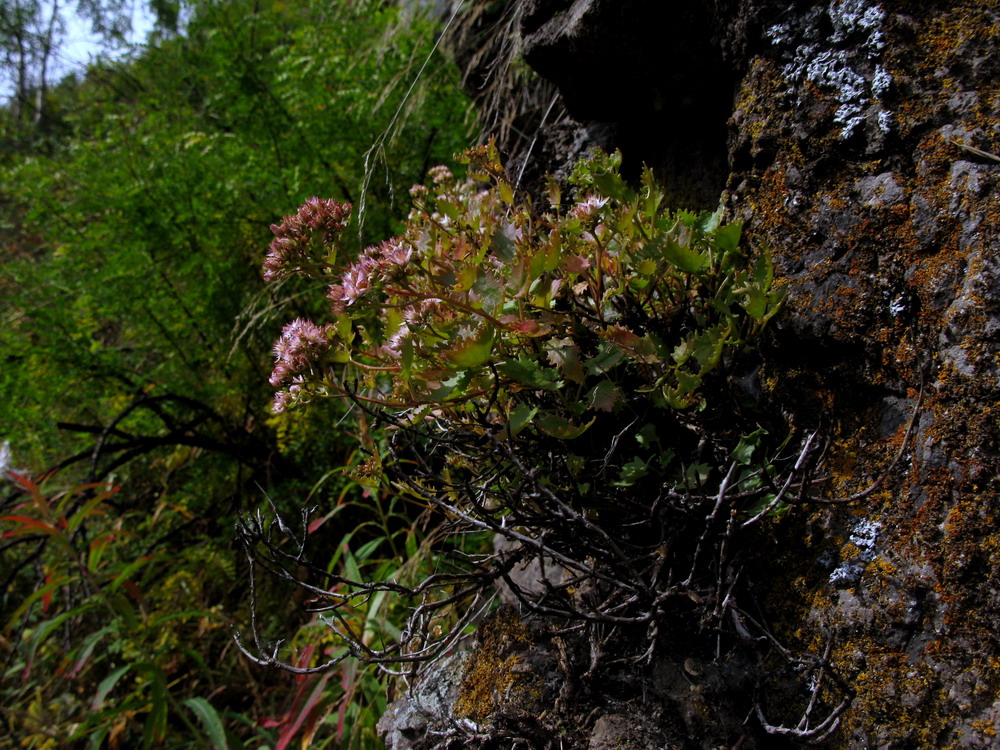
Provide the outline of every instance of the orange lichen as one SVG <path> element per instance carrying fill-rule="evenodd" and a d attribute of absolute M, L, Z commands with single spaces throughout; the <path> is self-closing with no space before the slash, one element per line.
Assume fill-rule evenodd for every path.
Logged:
<path fill-rule="evenodd" d="M 531 642 L 530 632 L 512 608 L 502 607 L 490 616 L 477 631 L 478 643 L 466 667 L 453 714 L 481 723 L 499 710 L 511 705 L 523 704 L 526 693 L 530 699 L 538 696 L 537 676 L 522 667 L 522 652 Z"/>
<path fill-rule="evenodd" d="M 764 364 L 765 392 L 796 409 L 796 419 L 835 424 L 826 468 L 830 495 L 843 495 L 864 487 L 903 447 L 902 458 L 889 482 L 859 504 L 861 514 L 882 524 L 878 550 L 854 593 L 875 615 L 870 626 L 845 618 L 824 571 L 813 563 L 821 550 L 836 549 L 844 561 L 860 551 L 836 530 L 792 540 L 784 530 L 764 603 L 776 636 L 787 646 L 815 652 L 818 621 L 838 634 L 832 664 L 858 693 L 834 746 L 865 737 L 878 746 L 942 747 L 955 742 L 960 718 L 987 706 L 995 698 L 1000 672 L 996 626 L 1000 602 L 990 600 L 1000 589 L 1000 486 L 975 449 L 997 441 L 996 379 L 976 374 L 997 364 L 995 345 L 984 335 L 987 302 L 971 293 L 965 281 L 977 272 L 977 256 L 990 257 L 1000 222 L 1000 195 L 995 186 L 978 193 L 953 173 L 956 163 L 973 159 L 950 139 L 998 153 L 995 127 L 1000 81 L 985 79 L 956 109 L 951 100 L 974 85 L 967 83 L 970 52 L 995 50 L 1000 33 L 995 1 L 943 7 L 886 2 L 888 39 L 901 39 L 915 32 L 915 44 L 888 44 L 885 65 L 897 80 L 905 80 L 913 93 L 893 105 L 893 128 L 904 149 L 888 158 L 830 159 L 828 154 L 845 152 L 832 121 L 824 132 L 820 109 L 794 114 L 809 136 L 794 135 L 783 108 L 773 104 L 789 84 L 776 79 L 774 62 L 755 61 L 736 105 L 749 130 L 749 151 L 764 143 L 774 158 L 757 162 L 741 176 L 739 200 L 731 205 L 746 218 L 748 236 L 775 249 L 779 267 L 791 270 L 789 314 L 822 319 L 833 327 L 822 343 L 844 342 L 847 361 L 826 363 L 821 373 L 794 359 Z M 904 425 L 885 437 L 880 422 L 881 403 L 859 405 L 859 388 L 903 390 L 914 405 L 922 389 L 918 432 L 902 447 Z M 890 171 L 904 198 L 891 205 L 860 205 L 856 191 L 857 177 Z M 919 647 L 887 646 L 884 634 L 893 622 L 913 615 L 906 609 L 919 598 Z M 941 333 L 950 323 L 952 301 L 961 298 L 967 305 L 955 361 L 936 357 Z M 943 680 L 965 669 L 981 681 L 968 704 L 959 704 Z M 844 528 L 828 521 L 844 510 L 800 510 L 796 529 Z M 808 176 L 810 196 L 805 206 L 788 205 L 792 169 Z M 895 296 L 914 301 L 898 316 L 885 309 Z M 852 214 L 841 230 L 819 220 L 830 214 Z M 963 214 L 980 219 L 977 236 L 963 228 Z M 987 737 L 992 723 L 970 724 Z M 815 89 L 802 96 L 824 97 Z"/>

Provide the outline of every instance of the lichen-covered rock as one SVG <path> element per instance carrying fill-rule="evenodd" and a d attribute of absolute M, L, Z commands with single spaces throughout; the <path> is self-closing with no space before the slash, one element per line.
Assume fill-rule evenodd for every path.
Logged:
<path fill-rule="evenodd" d="M 829 496 L 847 496 L 890 473 L 855 503 L 796 508 L 763 540 L 770 563 L 750 571 L 775 648 L 828 659 L 848 691 L 849 705 L 825 743 L 831 747 L 995 747 L 1000 718 L 1000 476 L 1000 20 L 1000 2 L 833 0 L 808 5 L 788 0 L 701 0 L 680 6 L 655 0 L 532 0 L 521 7 L 520 29 L 526 60 L 559 89 L 569 112 L 606 147 L 622 147 L 626 165 L 652 164 L 680 202 L 713 206 L 721 196 L 730 216 L 743 219 L 749 240 L 771 247 L 788 295 L 787 308 L 772 325 L 747 390 L 802 432 L 818 429 L 832 439 L 826 464 Z M 661 630 L 658 658 L 645 669 L 589 673 L 585 647 L 567 635 L 534 642 L 564 674 L 565 688 L 541 690 L 537 705 L 549 734 L 534 733 L 535 747 L 643 747 L 623 718 L 643 715 L 649 736 L 669 747 L 772 747 L 804 739 L 793 731 L 801 696 L 793 675 L 773 681 L 768 701 L 755 693 L 777 670 L 773 661 L 750 662 L 738 646 L 747 629 L 731 621 L 725 635 Z M 577 728 L 556 745 L 559 726 Z M 542 168 L 565 171 L 567 164 L 549 162 Z M 475 720 L 486 727 L 492 708 Z"/>

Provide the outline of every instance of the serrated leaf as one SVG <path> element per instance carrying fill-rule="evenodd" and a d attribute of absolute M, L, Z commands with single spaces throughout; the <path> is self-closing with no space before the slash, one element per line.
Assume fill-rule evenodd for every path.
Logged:
<path fill-rule="evenodd" d="M 591 389 L 586 396 L 586 400 L 589 408 L 595 410 L 610 412 L 614 410 L 615 406 L 622 401 L 622 395 L 620 389 L 609 380 L 605 379 L 600 382 Z"/>
<path fill-rule="evenodd" d="M 497 366 L 498 371 L 518 383 L 535 389 L 550 390 L 558 390 L 564 384 L 558 378 L 558 372 L 550 368 L 543 368 L 537 360 L 522 356 L 517 359 L 505 362 Z"/>
<path fill-rule="evenodd" d="M 691 232 L 689 228 L 679 221 L 670 231 L 662 234 L 656 239 L 663 258 L 685 273 L 696 273 L 702 268 L 707 260 L 706 256 L 691 246 Z"/>
<path fill-rule="evenodd" d="M 657 270 L 657 263 L 653 260 L 648 258 L 641 261 L 636 267 L 638 273 L 645 276 L 652 276 Z"/>
<path fill-rule="evenodd" d="M 770 288 L 773 282 L 773 265 L 769 252 L 763 251 L 758 257 L 754 265 L 752 275 L 753 280 L 760 289 L 765 290 Z"/>
<path fill-rule="evenodd" d="M 478 307 L 491 314 L 495 312 L 501 301 L 502 297 L 502 286 L 492 274 L 479 271 L 475 277 L 474 283 L 472 287 L 474 300 L 478 302 Z"/>
<path fill-rule="evenodd" d="M 511 185 L 504 180 L 498 180 L 497 185 L 498 191 L 503 202 L 510 205 L 514 202 L 514 194 Z"/>
<path fill-rule="evenodd" d="M 439 198 L 436 202 L 436 208 L 441 213 L 454 221 L 458 221 L 461 215 L 460 209 L 449 201 Z"/>
<path fill-rule="evenodd" d="M 738 247 L 742 232 L 742 221 L 735 221 L 718 228 L 715 233 L 713 238 L 715 247 L 724 252 L 734 252 Z"/>
<path fill-rule="evenodd" d="M 568 338 L 561 341 L 551 342 L 546 353 L 548 361 L 559 369 L 563 377 L 573 382 L 581 383 L 585 380 L 586 374 L 579 360 L 579 352 L 574 342 Z"/>
<path fill-rule="evenodd" d="M 577 425 L 558 415 L 548 413 L 538 415 L 534 421 L 534 426 L 543 433 L 552 437 L 565 440 L 575 439 L 581 435 L 592 425 L 596 418 L 583 425 Z"/>
<path fill-rule="evenodd" d="M 723 213 L 723 208 L 721 204 L 715 212 L 703 212 L 698 215 L 697 226 L 703 234 L 709 234 L 713 232 L 719 227 Z"/>
<path fill-rule="evenodd" d="M 625 202 L 631 202 L 635 197 L 635 193 L 616 172 L 602 172 L 592 176 L 594 187 L 604 196 Z"/>
<path fill-rule="evenodd" d="M 694 375 L 690 375 L 682 371 L 677 371 L 676 375 L 680 386 L 683 391 L 687 393 L 690 393 L 697 389 L 701 384 L 701 377 Z"/>
<path fill-rule="evenodd" d="M 514 259 L 516 252 L 516 245 L 508 234 L 510 230 L 510 225 L 506 225 L 497 229 L 491 240 L 490 247 L 491 252 L 498 258 L 504 262 L 509 262 Z"/>
<path fill-rule="evenodd" d="M 454 395 L 460 395 L 465 389 L 471 381 L 473 374 L 471 370 L 463 370 L 458 372 L 450 378 L 443 381 L 435 388 L 431 389 L 429 396 L 431 401 L 442 401 Z"/>
<path fill-rule="evenodd" d="M 703 375 L 713 369 L 717 364 L 721 356 L 729 330 L 728 327 L 714 326 L 696 336 L 691 343 L 692 352 L 699 366 L 699 374 Z"/>
<path fill-rule="evenodd" d="M 654 363 L 659 361 L 656 345 L 650 337 L 646 336 L 641 337 L 620 325 L 610 326 L 602 335 L 605 339 L 613 344 L 629 356 L 645 363 Z"/>
<path fill-rule="evenodd" d="M 404 381 L 409 379 L 414 359 L 414 348 L 413 343 L 410 337 L 406 336 L 401 340 L 399 348 L 400 349 L 401 377 Z"/>
<path fill-rule="evenodd" d="M 637 457 L 622 466 L 618 480 L 612 483 L 614 486 L 625 487 L 632 486 L 648 474 L 648 465 L 642 458 Z"/>
<path fill-rule="evenodd" d="M 480 367 L 488 361 L 492 353 L 492 349 L 495 336 L 493 327 L 489 325 L 483 325 L 475 335 L 467 338 L 459 339 L 453 348 L 444 352 L 444 356 L 450 363 L 463 370 Z"/>
<path fill-rule="evenodd" d="M 624 359 L 624 353 L 618 348 L 610 344 L 602 342 L 598 349 L 598 354 L 584 363 L 588 373 L 592 375 L 600 375 L 607 372 Z"/>
<path fill-rule="evenodd" d="M 767 312 L 768 302 L 767 294 L 760 289 L 755 287 L 747 288 L 744 298 L 740 304 L 751 318 L 755 320 L 761 320 Z"/>
<path fill-rule="evenodd" d="M 476 281 L 479 275 L 479 269 L 475 266 L 469 265 L 461 268 L 455 273 L 455 282 L 453 287 L 453 291 L 458 292 L 463 292 L 471 289 L 473 285 Z"/>

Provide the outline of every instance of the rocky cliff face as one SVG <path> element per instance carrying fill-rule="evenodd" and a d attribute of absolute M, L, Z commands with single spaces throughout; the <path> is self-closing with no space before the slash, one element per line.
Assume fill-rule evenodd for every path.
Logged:
<path fill-rule="evenodd" d="M 590 674 L 574 660 L 575 646 L 538 623 L 502 616 L 450 678 L 435 678 L 454 689 L 451 722 L 429 712 L 393 737 L 392 746 L 491 746 L 685 748 L 797 746 L 812 738 L 830 747 L 995 747 L 1000 726 L 1000 346 L 1000 3 L 831 1 L 816 4 L 745 0 L 706 0 L 679 5 L 652 0 L 525 0 L 516 11 L 524 58 L 561 94 L 559 136 L 537 132 L 532 153 L 545 156 L 538 169 L 557 172 L 588 143 L 622 148 L 626 166 L 653 165 L 680 205 L 715 206 L 721 198 L 730 216 L 743 219 L 749 241 L 771 247 L 789 296 L 785 312 L 775 321 L 747 387 L 800 431 L 821 430 L 832 438 L 827 462 L 831 497 L 869 490 L 852 503 L 797 508 L 760 541 L 770 562 L 751 571 L 773 648 L 824 659 L 839 682 L 823 700 L 833 706 L 843 695 L 845 710 L 821 728 L 826 716 L 784 710 L 796 703 L 794 674 L 771 680 L 768 700 L 757 695 L 772 661 L 738 648 L 705 651 L 714 634 L 671 633 L 652 667 Z M 495 696 L 469 710 L 469 693 L 492 678 Z"/>

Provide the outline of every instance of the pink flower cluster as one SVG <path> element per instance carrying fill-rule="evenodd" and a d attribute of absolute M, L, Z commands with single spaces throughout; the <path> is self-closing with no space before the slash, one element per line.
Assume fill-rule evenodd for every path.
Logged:
<path fill-rule="evenodd" d="M 341 277 L 341 283 L 329 286 L 328 297 L 333 304 L 333 313 L 340 314 L 371 290 L 373 284 L 388 278 L 400 269 L 406 268 L 413 256 L 414 250 L 403 238 L 398 237 L 383 241 L 378 245 L 367 248 L 357 261 L 348 268 Z"/>
<path fill-rule="evenodd" d="M 281 386 L 290 376 L 303 371 L 330 346 L 326 331 L 315 323 L 299 318 L 284 326 L 280 337 L 274 345 L 275 365 L 269 381 L 275 387 Z"/>
<path fill-rule="evenodd" d="M 280 225 L 271 225 L 271 231 L 275 235 L 264 262 L 264 280 L 273 281 L 288 273 L 294 272 L 313 261 L 309 254 L 316 238 L 325 244 L 333 243 L 343 231 L 349 221 L 352 205 L 342 204 L 330 199 L 325 200 L 314 196 L 300 207 L 296 214 L 285 216 Z"/>
<path fill-rule="evenodd" d="M 452 172 L 445 165 L 438 165 L 429 169 L 428 173 L 435 185 L 440 185 L 444 183 L 453 181 L 454 177 Z"/>
<path fill-rule="evenodd" d="M 287 390 L 280 390 L 275 393 L 272 408 L 273 414 L 278 414 L 284 411 L 288 406 L 301 398 L 304 392 L 303 388 L 304 380 L 301 376 L 295 376 Z"/>

